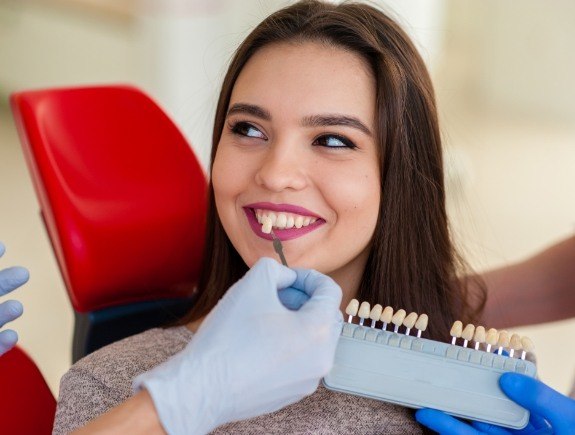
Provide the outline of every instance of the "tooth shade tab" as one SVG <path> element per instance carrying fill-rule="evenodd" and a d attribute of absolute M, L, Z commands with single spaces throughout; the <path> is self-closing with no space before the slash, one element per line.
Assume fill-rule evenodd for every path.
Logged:
<path fill-rule="evenodd" d="M 270 234 L 272 229 L 272 221 L 269 217 L 265 216 L 267 217 L 262 218 L 262 232 L 266 234 Z"/>
<path fill-rule="evenodd" d="M 371 325 L 371 328 L 375 328 L 376 324 L 376 323 L 379 319 L 381 315 L 383 308 L 380 304 L 375 304 L 372 308 L 370 312 Z"/>
<path fill-rule="evenodd" d="M 502 354 L 503 349 L 509 346 L 510 337 L 508 332 L 504 330 L 499 332 L 499 338 L 497 343 L 498 349 L 498 355 Z"/>
<path fill-rule="evenodd" d="M 534 350 L 534 345 L 532 341 L 528 337 L 524 336 L 521 339 L 522 348 L 523 348 L 521 356 L 521 360 L 525 360 L 526 354 L 529 352 L 533 352 Z"/>
<path fill-rule="evenodd" d="M 405 318 L 407 313 L 404 309 L 399 309 L 392 317 L 392 322 L 395 326 L 394 328 L 394 332 L 397 333 Z"/>
<path fill-rule="evenodd" d="M 394 312 L 393 313 L 393 308 L 389 306 L 386 306 L 383 311 L 379 320 L 385 324 L 391 323 Z"/>
<path fill-rule="evenodd" d="M 428 318 L 427 314 L 421 314 L 418 318 L 415 324 L 415 328 L 417 329 L 417 337 L 420 338 L 422 334 L 423 331 L 425 331 L 428 325 Z"/>
<path fill-rule="evenodd" d="M 417 313 L 413 312 L 412 312 L 404 318 L 403 323 L 403 324 L 405 327 L 410 329 L 413 328 L 416 322 L 418 317 Z"/>
<path fill-rule="evenodd" d="M 256 218 L 259 223 L 263 225 L 265 220 L 269 219 L 271 222 L 272 228 L 280 229 L 301 228 L 309 225 L 317 221 L 318 218 L 309 216 L 305 216 L 292 213 L 282 212 L 275 212 L 267 210 L 257 209 L 255 211 Z"/>
<path fill-rule="evenodd" d="M 370 312 L 370 305 L 369 303 L 364 301 L 365 302 L 362 302 L 359 308 L 358 315 L 361 318 L 369 318 Z"/>
<path fill-rule="evenodd" d="M 469 324 L 467 325 L 466 325 L 461 334 L 461 336 L 464 340 L 469 341 L 473 339 L 474 334 L 475 330 L 475 326 L 473 324 Z"/>
<path fill-rule="evenodd" d="M 450 335 L 452 336 L 452 340 L 451 345 L 455 345 L 457 338 L 461 337 L 463 326 L 461 321 L 457 320 L 458 321 L 455 321 L 450 331 Z"/>
<path fill-rule="evenodd" d="M 375 321 L 381 320 L 380 319 L 383 309 L 382 305 L 378 304 L 377 304 L 373 306 L 370 313 L 369 318 Z"/>
<path fill-rule="evenodd" d="M 348 323 L 352 323 L 352 320 L 355 315 L 356 317 L 359 307 L 359 301 L 356 299 L 352 299 L 348 304 L 345 310 L 345 312 L 348 316 Z"/>
<path fill-rule="evenodd" d="M 474 332 L 473 340 L 475 343 L 475 350 L 479 349 L 480 344 L 485 342 L 486 334 L 485 328 L 482 326 L 477 326 L 475 329 L 475 334 Z"/>
<path fill-rule="evenodd" d="M 499 332 L 494 328 L 492 328 L 487 331 L 486 339 L 485 340 L 488 345 L 496 345 L 499 339 Z"/>
<path fill-rule="evenodd" d="M 516 351 L 522 350 L 521 349 L 522 345 L 521 344 L 521 339 L 519 335 L 517 334 L 512 334 L 509 345 L 510 349 L 509 357 L 513 358 L 515 350 Z"/>
<path fill-rule="evenodd" d="M 499 332 L 494 328 L 492 328 L 487 331 L 486 339 L 485 341 L 487 344 L 486 352 L 490 352 L 491 351 L 491 347 L 496 345 L 498 341 L 499 337 Z"/>
<path fill-rule="evenodd" d="M 529 337 L 525 336 L 521 338 L 521 342 L 523 350 L 527 352 L 533 352 L 534 350 L 534 345 L 532 341 Z"/>

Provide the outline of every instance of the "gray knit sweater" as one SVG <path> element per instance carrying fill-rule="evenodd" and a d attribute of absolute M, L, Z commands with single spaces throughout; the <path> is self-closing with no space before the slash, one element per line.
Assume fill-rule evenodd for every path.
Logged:
<path fill-rule="evenodd" d="M 131 385 L 135 377 L 161 363 L 184 348 L 194 334 L 184 327 L 153 329 L 128 338 L 103 348 L 78 361 L 62 378 L 53 434 L 64 434 L 84 425 L 91 420 L 129 398 L 132 394 Z M 242 421 L 230 423 L 215 430 L 215 434 L 416 434 L 422 433 L 420 426 L 416 423 L 411 410 L 381 402 L 330 391 L 320 385 L 315 393 L 294 404 L 273 413 Z"/>

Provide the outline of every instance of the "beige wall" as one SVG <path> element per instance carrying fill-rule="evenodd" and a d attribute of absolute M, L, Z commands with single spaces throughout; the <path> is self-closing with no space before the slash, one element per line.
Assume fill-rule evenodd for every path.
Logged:
<path fill-rule="evenodd" d="M 575 231 L 575 88 L 569 79 L 575 75 L 575 58 L 571 46 L 575 39 L 575 8 L 570 1 L 549 2 L 530 0 L 521 2 L 501 1 L 451 1 L 430 2 L 433 19 L 413 15 L 418 3 L 408 2 L 410 6 L 391 5 L 422 39 L 421 46 L 433 68 L 448 159 L 449 209 L 459 243 L 477 270 L 513 262 Z M 162 3 L 171 7 L 154 15 L 135 9 L 117 13 L 81 8 L 51 7 L 49 2 L 0 1 L 0 91 L 4 96 L 15 89 L 80 83 L 128 82 L 141 86 L 159 100 L 191 140 L 206 164 L 213 99 L 228 56 L 249 27 L 282 2 L 242 2 L 247 12 L 231 0 L 193 3 L 199 7 L 175 11 L 183 3 L 175 0 Z M 8 246 L 0 266 L 19 264 L 27 266 L 33 275 L 29 284 L 17 294 L 25 306 L 25 316 L 14 324 L 21 337 L 21 345 L 31 353 L 56 393 L 59 377 L 69 368 L 72 315 L 57 267 L 38 214 L 38 208 L 8 111 L 0 109 L 0 238 Z M 575 351 L 570 343 L 575 332 L 574 320 L 521 329 L 517 332 L 531 335 L 537 345 L 541 378 L 565 393 L 574 375 Z"/>

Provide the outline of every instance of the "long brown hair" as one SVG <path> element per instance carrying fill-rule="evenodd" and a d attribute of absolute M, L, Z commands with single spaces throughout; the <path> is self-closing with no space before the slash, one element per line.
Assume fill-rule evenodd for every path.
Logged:
<path fill-rule="evenodd" d="M 371 250 L 356 299 L 429 314 L 429 335 L 436 339 L 448 337 L 451 324 L 457 317 L 466 323 L 476 319 L 484 305 L 484 292 L 475 298 L 476 303 L 472 306 L 465 281 L 456 277 L 462 264 L 451 243 L 446 215 L 441 143 L 433 87 L 424 63 L 406 33 L 391 19 L 381 11 L 369 5 L 354 3 L 333 4 L 312 0 L 304 0 L 273 13 L 255 28 L 236 51 L 223 82 L 215 117 L 211 158 L 212 166 L 223 128 L 233 87 L 242 69 L 257 50 L 270 44 L 283 42 L 300 43 L 312 41 L 343 48 L 359 55 L 370 66 L 376 82 L 376 130 L 381 172 L 381 199 L 378 221 L 373 237 Z M 232 245 L 221 224 L 215 206 L 213 187 L 210 182 L 207 228 L 203 271 L 198 285 L 199 297 L 195 306 L 181 323 L 196 320 L 208 313 L 231 285 L 247 271 L 247 266 Z"/>

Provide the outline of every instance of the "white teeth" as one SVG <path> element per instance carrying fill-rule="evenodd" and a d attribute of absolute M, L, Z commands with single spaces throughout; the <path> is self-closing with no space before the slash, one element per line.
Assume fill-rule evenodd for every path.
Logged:
<path fill-rule="evenodd" d="M 277 228 L 282 229 L 286 227 L 287 220 L 287 216 L 283 213 L 279 213 L 281 214 L 278 214 L 277 219 L 275 226 L 277 226 Z"/>
<path fill-rule="evenodd" d="M 315 217 L 305 216 L 289 213 L 280 212 L 279 214 L 268 210 L 256 209 L 255 214 L 257 221 L 261 225 L 270 221 L 273 228 L 280 229 L 301 228 L 310 225 L 319 219 Z"/>
<path fill-rule="evenodd" d="M 303 226 L 304 218 L 301 216 L 297 216 L 294 223 L 296 228 L 301 228 Z"/>

